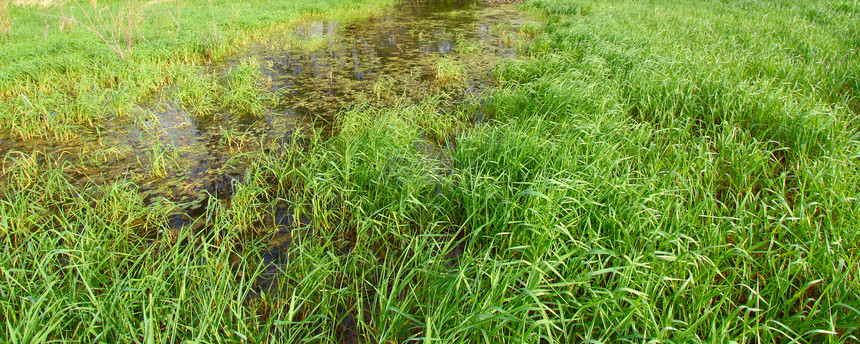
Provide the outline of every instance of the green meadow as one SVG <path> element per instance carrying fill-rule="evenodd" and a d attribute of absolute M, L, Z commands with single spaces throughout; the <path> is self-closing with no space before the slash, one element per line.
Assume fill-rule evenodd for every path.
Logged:
<path fill-rule="evenodd" d="M 511 41 L 527 36 L 528 51 L 500 62 L 491 70 L 492 87 L 456 102 L 445 96 L 466 82 L 469 69 L 460 59 L 439 59 L 432 69 L 439 87 L 420 99 L 380 105 L 372 101 L 392 96 L 381 77 L 365 101 L 339 110 L 329 130 L 299 129 L 290 140 L 263 140 L 254 131 L 224 130 L 218 138 L 228 152 L 224 165 L 238 172 L 227 197 L 182 198 L 149 192 L 153 185 L 169 183 L 183 160 L 166 141 L 140 152 L 120 150 L 99 138 L 114 123 L 149 123 L 138 107 L 170 90 L 169 96 L 199 119 L 218 120 L 221 112 L 259 118 L 289 95 L 270 89 L 257 61 L 243 60 L 224 74 L 212 67 L 247 48 L 314 19 L 356 22 L 384 14 L 399 3 L 389 0 L 0 1 L 0 324 L 0 343 L 301 343 L 857 343 L 860 339 L 860 4 L 857 0 L 529 0 L 515 5 L 540 24 L 522 25 Z M 326 42 L 298 38 L 290 44 L 311 49 Z M 177 226 L 175 219 L 192 206 L 201 210 Z M 109 169 L 119 155 L 136 166 Z"/>

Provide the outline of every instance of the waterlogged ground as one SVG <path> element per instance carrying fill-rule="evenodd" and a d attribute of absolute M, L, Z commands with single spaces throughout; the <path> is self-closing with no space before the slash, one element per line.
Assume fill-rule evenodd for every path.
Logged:
<path fill-rule="evenodd" d="M 318 21 L 309 19 L 280 34 L 271 36 L 223 62 L 214 63 L 206 70 L 221 81 L 241 68 L 253 68 L 257 78 L 255 88 L 263 89 L 266 95 L 263 108 L 249 114 L 221 108 L 205 112 L 182 100 L 184 90 L 173 88 L 161 90 L 149 101 L 107 123 L 98 123 L 73 140 L 21 140 L 13 138 L 0 142 L 0 153 L 14 157 L 17 151 L 29 153 L 41 151 L 47 155 L 60 156 L 81 167 L 76 172 L 81 182 L 101 182 L 123 179 L 133 182 L 154 202 L 167 199 L 184 209 L 169 220 L 173 227 L 185 225 L 203 212 L 207 197 L 230 198 L 234 184 L 243 180 L 244 167 L 230 159 L 246 150 L 276 142 L 288 143 L 313 130 L 331 134 L 338 113 L 355 106 L 386 106 L 411 103 L 432 98 L 439 106 L 452 108 L 491 85 L 493 68 L 500 60 L 521 54 L 529 35 L 529 25 L 536 24 L 514 6 L 470 1 L 406 1 L 382 16 L 356 22 Z M 438 140 L 420 144 L 428 154 L 439 154 Z"/>
<path fill-rule="evenodd" d="M 56 140 L 5 140 L 0 173 L 0 337 L 15 342 L 401 343 L 405 342 L 490 343 L 671 342 L 680 343 L 858 343 L 860 323 L 860 118 L 857 105 L 860 98 L 860 4 L 855 1 L 731 0 L 701 3 L 675 0 L 528 0 L 521 6 L 547 24 L 531 24 L 510 7 L 450 1 L 438 6 L 407 1 L 387 12 L 389 0 L 273 0 L 150 2 L 136 10 L 134 1 L 111 0 L 44 8 L 13 7 L 8 22 L 0 5 L 0 96 L 0 122 L 5 137 L 60 137 Z M 153 27 L 144 27 L 124 60 L 86 29 L 42 13 L 109 16 L 106 5 L 117 13 L 162 14 Z M 351 17 L 369 20 L 333 22 L 324 18 Z M 527 55 L 518 47 L 532 34 Z"/>
<path fill-rule="evenodd" d="M 488 6 L 468 1 L 462 1 L 449 4 L 412 2 L 404 3 L 389 15 L 346 25 L 335 22 L 311 22 L 297 29 L 295 34 L 287 38 L 306 46 L 319 46 L 314 50 L 295 49 L 295 44 L 285 44 L 278 40 L 254 49 L 240 59 L 255 58 L 262 64 L 265 76 L 273 91 L 281 91 L 285 94 L 282 105 L 275 112 L 284 115 L 295 115 L 304 120 L 317 118 L 330 119 L 340 109 L 357 101 L 376 101 L 390 103 L 406 99 L 418 99 L 440 94 L 453 99 L 460 99 L 489 82 L 488 75 L 496 61 L 500 58 L 517 54 L 521 44 L 519 26 L 529 22 L 512 6 Z"/>

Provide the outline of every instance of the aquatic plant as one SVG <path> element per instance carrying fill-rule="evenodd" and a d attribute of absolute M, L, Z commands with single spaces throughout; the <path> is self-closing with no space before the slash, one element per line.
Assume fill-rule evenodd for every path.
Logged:
<path fill-rule="evenodd" d="M 466 73 L 464 66 L 449 58 L 441 58 L 436 62 L 435 71 L 435 77 L 437 82 L 442 85 L 463 83 L 465 81 Z"/>
<path fill-rule="evenodd" d="M 371 87 L 371 91 L 379 102 L 383 98 L 389 98 L 393 96 L 392 89 L 395 85 L 395 80 L 387 75 L 382 75 L 376 79 Z"/>
<path fill-rule="evenodd" d="M 227 73 L 227 83 L 222 95 L 224 105 L 240 113 L 245 114 L 259 115 L 268 109 L 267 103 L 275 100 L 275 96 L 261 85 L 262 79 L 262 75 L 259 63 L 255 60 L 247 59 L 241 61 L 237 66 Z"/>

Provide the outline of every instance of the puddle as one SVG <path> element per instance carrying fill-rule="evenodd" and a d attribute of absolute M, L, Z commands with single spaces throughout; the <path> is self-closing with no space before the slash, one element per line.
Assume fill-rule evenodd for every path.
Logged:
<path fill-rule="evenodd" d="M 164 90 L 157 101 L 139 106 L 131 115 L 83 133 L 73 141 L 32 140 L 24 141 L 12 139 L 0 141 L 0 155 L 15 150 L 26 152 L 43 151 L 50 155 L 61 156 L 84 168 L 76 168 L 80 180 L 101 183 L 119 179 L 131 179 L 152 202 L 164 198 L 187 205 L 184 213 L 171 218 L 171 227 L 184 226 L 198 213 L 208 197 L 230 198 L 234 183 L 241 182 L 244 168 L 226 163 L 237 153 L 264 143 L 291 142 L 295 132 L 310 127 L 330 132 L 339 112 L 355 104 L 384 105 L 417 101 L 433 96 L 454 104 L 491 85 L 490 72 L 498 60 L 523 53 L 518 42 L 524 41 L 517 27 L 532 22 L 513 6 L 471 1 L 405 1 L 385 15 L 353 23 L 308 20 L 211 68 L 216 75 L 224 75 L 246 59 L 256 60 L 264 79 L 260 83 L 279 95 L 278 106 L 259 116 L 243 116 L 224 113 L 216 115 L 198 115 L 170 97 L 171 90 Z M 439 155 L 438 148 L 422 144 L 421 149 Z"/>

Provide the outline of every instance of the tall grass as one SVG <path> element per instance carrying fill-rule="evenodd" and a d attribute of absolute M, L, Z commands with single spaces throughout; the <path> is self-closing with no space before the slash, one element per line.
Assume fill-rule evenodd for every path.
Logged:
<path fill-rule="evenodd" d="M 208 197 L 205 213 L 178 229 L 169 223 L 182 204 L 145 198 L 131 181 L 94 182 L 81 177 L 93 156 L 74 160 L 49 154 L 8 154 L 2 163 L 0 210 L 0 314 L 8 341 L 235 342 L 395 342 L 576 343 L 581 342 L 856 343 L 860 321 L 860 196 L 857 65 L 858 5 L 850 1 L 713 1 L 704 5 L 680 1 L 604 1 L 536 0 L 523 4 L 545 20 L 526 56 L 496 70 L 498 89 L 447 114 L 433 101 L 387 108 L 357 107 L 338 116 L 335 136 L 299 132 L 290 139 L 249 145 L 227 163 L 246 167 L 230 198 Z M 258 99 L 254 63 L 246 60 L 223 81 L 214 77 L 197 79 L 194 68 L 170 70 L 194 87 L 177 88 L 186 103 L 213 108 L 230 105 L 221 98 Z M 30 113 L 51 114 L 48 95 L 36 102 L 32 92 L 8 97 L 10 106 L 22 120 Z M 478 115 L 491 121 L 473 123 Z"/>

